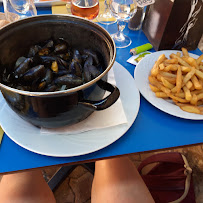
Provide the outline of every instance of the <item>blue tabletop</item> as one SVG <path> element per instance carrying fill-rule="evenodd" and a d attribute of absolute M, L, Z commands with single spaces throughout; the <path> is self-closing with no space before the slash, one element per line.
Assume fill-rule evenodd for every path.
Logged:
<path fill-rule="evenodd" d="M 107 157 L 115 156 L 133 153 L 181 146 L 195 144 L 203 142 L 203 137 L 201 129 L 203 121 L 195 121 L 178 118 L 167 114 L 154 107 L 141 96 L 141 100 L 139 112 L 135 121 L 129 130 L 118 140 L 104 149 L 98 151 L 90 154 L 74 157 L 65 158 L 49 157 L 31 152 L 17 145 L 5 134 L 0 147 L 0 158 L 1 162 L 0 167 L 0 173 L 15 171 L 39 167 L 68 163 L 73 163 L 83 161 L 99 159 Z M 130 56 L 129 51 L 130 49 L 149 42 L 142 31 L 131 31 L 126 26 L 124 33 L 131 37 L 133 41 L 130 47 L 122 49 L 117 49 L 117 54 L 116 61 L 125 67 L 133 77 L 135 66 L 126 62 Z M 38 8 L 38 14 L 51 14 L 51 9 L 49 8 Z M 197 49 L 197 50 L 190 52 L 200 55 L 201 51 Z M 0 7 L 0 12 L 4 10 Z M 106 27 L 104 28 L 108 29 L 110 28 Z"/>

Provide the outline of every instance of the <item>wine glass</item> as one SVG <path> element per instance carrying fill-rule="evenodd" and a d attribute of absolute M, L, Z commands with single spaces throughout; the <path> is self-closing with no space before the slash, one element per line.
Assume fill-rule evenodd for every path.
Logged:
<path fill-rule="evenodd" d="M 133 17 L 137 9 L 137 5 L 136 0 L 110 0 L 110 9 L 112 13 L 112 14 L 117 20 L 117 22 L 118 32 L 112 35 L 112 37 L 114 40 L 117 48 L 123 48 L 127 47 L 132 43 L 131 39 L 127 36 L 123 34 L 123 31 L 126 25 L 126 22 Z"/>
<path fill-rule="evenodd" d="M 14 22 L 14 21 L 22 19 L 28 17 L 32 16 L 37 15 L 37 11 L 34 2 L 34 0 L 3 0 L 4 11 L 5 13 L 6 19 L 10 22 Z"/>
<path fill-rule="evenodd" d="M 97 17 L 97 16 L 99 12 L 99 0 L 72 0 L 71 3 L 71 13 L 74 15 L 78 16 L 91 20 Z"/>
<path fill-rule="evenodd" d="M 100 23 L 108 25 L 115 23 L 117 21 L 115 17 L 112 16 L 109 8 L 109 0 L 104 0 L 104 6 L 103 10 L 101 7 L 100 11 L 101 11 L 97 17 L 97 21 Z"/>

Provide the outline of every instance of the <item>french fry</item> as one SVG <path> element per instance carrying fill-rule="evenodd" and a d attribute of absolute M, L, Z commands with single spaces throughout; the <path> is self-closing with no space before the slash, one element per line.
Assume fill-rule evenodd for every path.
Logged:
<path fill-rule="evenodd" d="M 202 89 L 202 85 L 199 81 L 195 75 L 193 75 L 191 79 L 192 82 L 196 90 L 197 89 L 199 90 Z"/>
<path fill-rule="evenodd" d="M 176 84 L 176 78 L 164 77 L 167 81 L 174 85 Z"/>
<path fill-rule="evenodd" d="M 160 55 L 158 59 L 155 63 L 151 71 L 151 75 L 154 76 L 156 76 L 159 72 L 159 65 L 164 61 L 165 57 L 165 55 L 163 54 L 161 55 Z"/>
<path fill-rule="evenodd" d="M 176 58 L 172 58 L 174 59 L 166 59 L 164 62 L 164 63 L 169 64 L 177 64 L 178 63 L 178 59 Z"/>
<path fill-rule="evenodd" d="M 164 63 L 161 63 L 159 66 L 160 71 L 161 70 L 164 70 L 165 66 Z"/>
<path fill-rule="evenodd" d="M 156 77 L 157 79 L 157 80 L 161 82 L 161 77 L 163 77 L 159 74 L 158 73 Z"/>
<path fill-rule="evenodd" d="M 188 81 L 185 86 L 189 89 L 191 89 L 193 85 L 194 84 L 190 81 Z"/>
<path fill-rule="evenodd" d="M 203 71 L 203 65 L 199 65 L 199 70 Z"/>
<path fill-rule="evenodd" d="M 170 58 L 166 58 L 164 54 L 160 55 L 158 59 L 151 70 L 151 74 L 148 79 L 150 84 L 149 85 L 151 89 L 155 94 L 156 98 L 170 99 L 178 106 L 184 111 L 191 113 L 202 114 L 203 116 L 203 56 L 202 54 L 198 59 L 195 59 L 189 55 L 187 48 L 182 48 L 182 57 L 180 52 L 174 53 L 169 56 Z"/>
<path fill-rule="evenodd" d="M 171 90 L 172 93 L 177 93 L 177 86 L 176 86 L 172 89 Z"/>
<path fill-rule="evenodd" d="M 171 71 L 177 71 L 178 67 L 178 65 L 172 64 L 168 65 L 164 68 L 164 71 L 168 72 Z"/>
<path fill-rule="evenodd" d="M 203 80 L 199 80 L 199 82 L 203 88 Z"/>
<path fill-rule="evenodd" d="M 187 62 L 190 66 L 197 68 L 198 68 L 198 65 L 195 59 L 191 57 L 186 57 L 182 59 Z"/>
<path fill-rule="evenodd" d="M 198 94 L 203 93 L 203 89 L 199 90 L 195 90 L 190 93 L 192 94 Z"/>
<path fill-rule="evenodd" d="M 185 86 L 183 88 L 185 94 L 185 98 L 187 101 L 191 101 L 192 97 L 192 96 L 189 89 Z"/>
<path fill-rule="evenodd" d="M 179 93 L 181 89 L 182 85 L 182 73 L 181 68 L 182 67 L 178 66 L 177 74 L 176 81 L 177 93 Z"/>
<path fill-rule="evenodd" d="M 164 86 L 170 89 L 171 89 L 175 87 L 176 86 L 172 84 L 163 77 L 161 77 L 161 80 Z"/>
<path fill-rule="evenodd" d="M 152 76 L 156 76 L 159 72 L 159 67 L 157 63 L 156 61 L 152 69 L 151 70 L 151 74 Z"/>
<path fill-rule="evenodd" d="M 156 97 L 161 98 L 168 98 L 168 95 L 166 93 L 162 92 L 157 92 L 155 93 Z"/>
<path fill-rule="evenodd" d="M 197 103 L 198 99 L 196 94 L 193 94 L 191 99 L 190 102 L 192 105 L 197 105 Z"/>
<path fill-rule="evenodd" d="M 177 97 L 181 97 L 179 98 L 185 99 L 185 93 L 183 92 L 179 92 L 181 93 L 175 93 L 176 98 Z"/>
<path fill-rule="evenodd" d="M 203 59 L 203 53 L 202 55 L 197 58 L 199 59 L 196 59 L 197 64 L 200 65 L 200 64 Z"/>
<path fill-rule="evenodd" d="M 187 103 L 189 102 L 185 99 L 180 98 L 171 94 L 170 92 L 168 95 L 168 96 L 174 100 L 175 100 L 182 103 Z"/>
<path fill-rule="evenodd" d="M 184 66 L 192 67 L 180 57 L 174 54 L 171 54 L 170 57 L 173 58 L 177 58 L 179 63 Z"/>
<path fill-rule="evenodd" d="M 191 68 L 186 66 L 181 66 L 182 73 L 183 72 L 190 72 L 191 70 Z"/>
<path fill-rule="evenodd" d="M 180 107 L 180 106 L 184 106 L 186 104 L 181 103 L 176 101 L 175 104 Z"/>
<path fill-rule="evenodd" d="M 194 91 L 195 90 L 194 85 L 190 88 L 190 91 Z"/>
<path fill-rule="evenodd" d="M 201 112 L 202 114 L 203 112 L 203 106 L 198 106 L 198 107 Z"/>
<path fill-rule="evenodd" d="M 200 78 L 202 81 L 203 79 L 203 72 L 201 72 L 201 71 L 196 69 L 195 72 L 196 76 Z"/>
<path fill-rule="evenodd" d="M 181 51 L 182 49 L 183 56 L 189 56 L 189 54 L 186 48 L 182 48 Z"/>
<path fill-rule="evenodd" d="M 150 83 L 155 86 L 159 89 L 166 93 L 166 94 L 170 93 L 170 89 L 169 89 L 165 87 L 161 84 L 159 82 L 155 77 L 151 76 L 148 77 Z"/>
<path fill-rule="evenodd" d="M 161 90 L 156 87 L 150 84 L 149 83 L 150 89 L 154 92 L 161 92 L 159 91 Z"/>
<path fill-rule="evenodd" d="M 179 57 L 181 57 L 181 53 L 179 52 L 178 52 L 175 54 Z"/>
<path fill-rule="evenodd" d="M 157 80 L 161 81 L 162 82 L 161 78 L 163 77 L 163 78 L 169 82 L 174 85 L 176 84 L 176 78 L 170 77 L 165 77 L 160 75 L 160 72 L 157 76 Z"/>
<path fill-rule="evenodd" d="M 190 72 L 188 72 L 185 76 L 183 80 L 183 84 L 186 84 L 196 72 L 197 70 L 193 67 L 192 67 Z M 202 74 L 203 74 L 203 73 L 202 72 Z"/>
<path fill-rule="evenodd" d="M 169 77 L 174 78 L 178 77 L 176 75 L 168 72 L 160 71 L 159 74 L 164 77 Z"/>
<path fill-rule="evenodd" d="M 201 100 L 197 102 L 197 106 L 199 106 L 203 105 L 203 101 Z"/>
<path fill-rule="evenodd" d="M 197 95 L 198 100 L 202 100 L 203 98 L 203 93 L 201 93 Z"/>
<path fill-rule="evenodd" d="M 179 107 L 181 108 L 181 109 L 187 112 L 192 113 L 200 114 L 201 113 L 199 109 L 198 108 L 198 107 L 190 105 L 184 105 Z"/>

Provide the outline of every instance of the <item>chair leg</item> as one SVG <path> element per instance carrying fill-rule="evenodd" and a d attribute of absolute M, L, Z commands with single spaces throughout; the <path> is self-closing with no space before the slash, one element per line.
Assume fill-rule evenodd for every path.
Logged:
<path fill-rule="evenodd" d="M 55 191 L 57 188 L 66 178 L 78 165 L 73 165 L 69 166 L 62 166 L 52 177 L 48 182 L 48 184 L 52 191 Z"/>
<path fill-rule="evenodd" d="M 89 163 L 81 164 L 81 166 L 82 166 L 86 169 L 92 174 L 94 175 L 95 167 L 95 162 L 93 162 Z"/>
<path fill-rule="evenodd" d="M 70 166 L 64 166 L 59 169 L 52 177 L 48 182 L 48 184 L 52 191 L 55 191 L 58 187 L 68 176 L 78 165 L 72 165 Z M 92 174 L 94 174 L 95 168 L 95 162 L 93 162 L 89 163 L 81 164 L 81 166 L 82 166 L 86 169 Z"/>

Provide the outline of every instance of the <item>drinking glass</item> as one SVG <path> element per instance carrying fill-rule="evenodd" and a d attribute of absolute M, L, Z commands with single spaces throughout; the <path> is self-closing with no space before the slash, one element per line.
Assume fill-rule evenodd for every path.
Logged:
<path fill-rule="evenodd" d="M 37 11 L 34 2 L 34 0 L 3 0 L 4 11 L 5 13 L 6 18 L 9 22 L 13 22 L 17 20 L 18 20 L 35 15 L 37 15 Z"/>
<path fill-rule="evenodd" d="M 105 0 L 104 3 L 104 12 L 103 9 L 100 9 L 100 11 L 101 11 L 97 17 L 97 21 L 100 23 L 108 25 L 112 24 L 116 22 L 116 18 L 114 18 L 111 14 L 109 7 L 109 0 Z"/>
<path fill-rule="evenodd" d="M 99 12 L 99 0 L 72 0 L 71 3 L 71 13 L 74 15 L 78 16 L 91 20 L 97 17 L 97 16 Z"/>
<path fill-rule="evenodd" d="M 112 14 L 117 20 L 117 22 L 118 32 L 112 35 L 112 37 L 114 40 L 117 48 L 123 48 L 127 47 L 132 43 L 131 39 L 127 36 L 123 34 L 123 31 L 126 25 L 126 22 L 132 18 L 135 13 L 137 9 L 137 5 L 136 0 L 110 0 L 110 9 L 112 13 Z"/>

